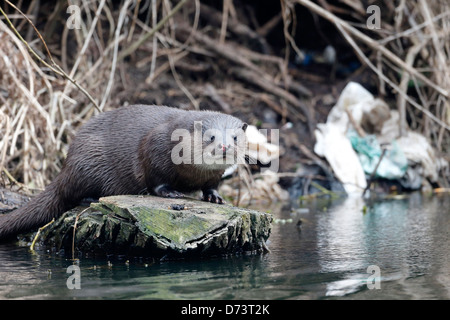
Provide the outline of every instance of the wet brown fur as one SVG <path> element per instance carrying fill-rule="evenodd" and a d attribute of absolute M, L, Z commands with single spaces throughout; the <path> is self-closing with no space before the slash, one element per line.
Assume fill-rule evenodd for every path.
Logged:
<path fill-rule="evenodd" d="M 176 142 L 171 141 L 171 132 L 177 128 L 183 128 L 193 132 L 194 121 L 202 121 L 205 127 L 223 126 L 241 128 L 244 124 L 235 117 L 211 111 L 186 111 L 174 108 L 159 106 L 136 105 L 121 108 L 98 115 L 85 124 L 79 131 L 69 148 L 67 158 L 61 172 L 47 188 L 24 206 L 10 213 L 0 217 L 0 240 L 33 230 L 60 216 L 64 212 L 78 205 L 82 199 L 123 194 L 139 194 L 148 193 L 160 195 L 172 196 L 174 195 L 155 192 L 157 186 L 166 185 L 177 192 L 188 192 L 202 190 L 207 200 L 222 202 L 216 191 L 224 169 L 209 170 L 208 167 L 184 164 L 174 165 L 171 160 L 170 153 Z"/>

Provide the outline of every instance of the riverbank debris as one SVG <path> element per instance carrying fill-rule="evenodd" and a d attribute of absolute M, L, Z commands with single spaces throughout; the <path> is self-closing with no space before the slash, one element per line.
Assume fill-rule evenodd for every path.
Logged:
<path fill-rule="evenodd" d="M 315 133 L 317 141 L 314 148 L 316 154 L 325 158 L 332 168 L 337 178 L 343 183 L 345 190 L 348 194 L 362 194 L 368 189 L 368 181 L 372 181 L 374 177 L 381 178 L 397 182 L 406 190 L 417 190 L 421 188 L 425 180 L 435 184 L 438 180 L 439 172 L 449 168 L 448 161 L 438 156 L 425 137 L 418 133 L 407 129 L 401 136 L 399 130 L 399 116 L 397 110 L 390 110 L 386 103 L 376 98 L 360 84 L 353 82 L 349 82 L 342 92 L 340 98 L 329 114 L 326 123 L 318 124 Z"/>

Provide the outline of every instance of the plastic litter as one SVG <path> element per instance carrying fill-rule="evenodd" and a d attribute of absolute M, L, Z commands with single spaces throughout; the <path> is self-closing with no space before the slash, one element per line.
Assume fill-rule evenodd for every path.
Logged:
<path fill-rule="evenodd" d="M 315 153 L 325 158 L 332 168 L 336 176 L 342 183 L 347 194 L 362 193 L 367 184 L 364 172 L 358 157 L 349 140 L 342 131 L 340 126 L 332 123 L 328 123 L 326 124 L 318 124 L 315 132 L 316 142 L 314 149 Z"/>
<path fill-rule="evenodd" d="M 276 143 L 269 143 L 267 137 L 267 131 L 265 135 L 253 125 L 249 125 L 246 130 L 246 136 L 248 143 L 248 155 L 252 160 L 257 160 L 264 164 L 267 164 L 273 161 L 278 161 L 280 154 L 280 148 L 277 141 L 273 141 Z M 274 138 L 273 134 L 271 132 L 271 137 Z"/>
<path fill-rule="evenodd" d="M 435 151 L 423 135 L 409 130 L 403 136 L 399 137 L 399 118 L 397 110 L 390 110 L 386 103 L 379 99 L 374 98 L 372 94 L 359 84 L 354 82 L 349 82 L 342 92 L 336 104 L 330 112 L 326 124 L 318 124 L 315 133 L 317 141 L 314 150 L 318 155 L 326 158 L 338 179 L 342 182 L 347 193 L 362 193 L 367 184 L 366 178 L 372 174 L 379 163 L 375 176 L 387 179 L 396 180 L 405 187 L 411 189 L 419 189 L 424 178 L 437 182 L 439 171 L 443 168 L 448 168 L 448 163 L 445 159 L 437 157 Z M 382 145 L 387 145 L 388 147 L 381 161 Z"/>
<path fill-rule="evenodd" d="M 357 153 L 361 164 L 365 173 L 371 175 L 373 172 L 375 177 L 390 179 L 401 179 L 405 174 L 408 167 L 408 161 L 403 151 L 399 148 L 397 143 L 394 140 L 383 156 L 381 162 L 380 161 L 383 151 L 375 135 L 368 135 L 364 137 L 360 137 L 355 130 L 349 130 L 347 137 L 349 138 L 353 148 Z M 374 172 L 377 165 L 378 165 L 376 172 Z"/>
<path fill-rule="evenodd" d="M 280 155 L 279 136 L 271 133 L 271 138 L 275 140 L 274 143 L 269 143 L 267 137 L 268 133 L 263 130 L 258 130 L 257 126 L 249 125 L 245 131 L 248 144 L 247 147 L 246 154 L 249 158 L 250 164 L 255 164 L 259 161 L 263 165 L 272 164 L 267 168 L 262 168 L 260 172 L 265 173 L 268 171 L 278 171 L 278 162 Z M 237 169 L 237 165 L 233 165 L 224 172 L 223 177 L 231 175 Z"/>

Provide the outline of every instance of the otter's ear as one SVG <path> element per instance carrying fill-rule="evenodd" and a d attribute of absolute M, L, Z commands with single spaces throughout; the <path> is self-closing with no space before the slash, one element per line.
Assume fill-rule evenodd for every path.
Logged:
<path fill-rule="evenodd" d="M 247 122 L 246 124 L 245 122 L 242 127 L 242 130 L 245 132 L 248 126 Z"/>

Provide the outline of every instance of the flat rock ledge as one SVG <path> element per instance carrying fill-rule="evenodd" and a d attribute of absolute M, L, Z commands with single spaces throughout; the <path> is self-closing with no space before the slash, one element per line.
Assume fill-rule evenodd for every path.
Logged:
<path fill-rule="evenodd" d="M 177 258 L 193 256 L 207 256 L 240 253 L 254 253 L 268 251 L 265 243 L 269 236 L 271 229 L 272 215 L 253 210 L 186 199 L 172 199 L 149 196 L 127 196 L 100 197 L 99 202 L 93 203 L 87 208 L 78 207 L 65 213 L 52 224 L 41 232 L 41 243 L 66 252 L 91 253 L 95 254 Z"/>

